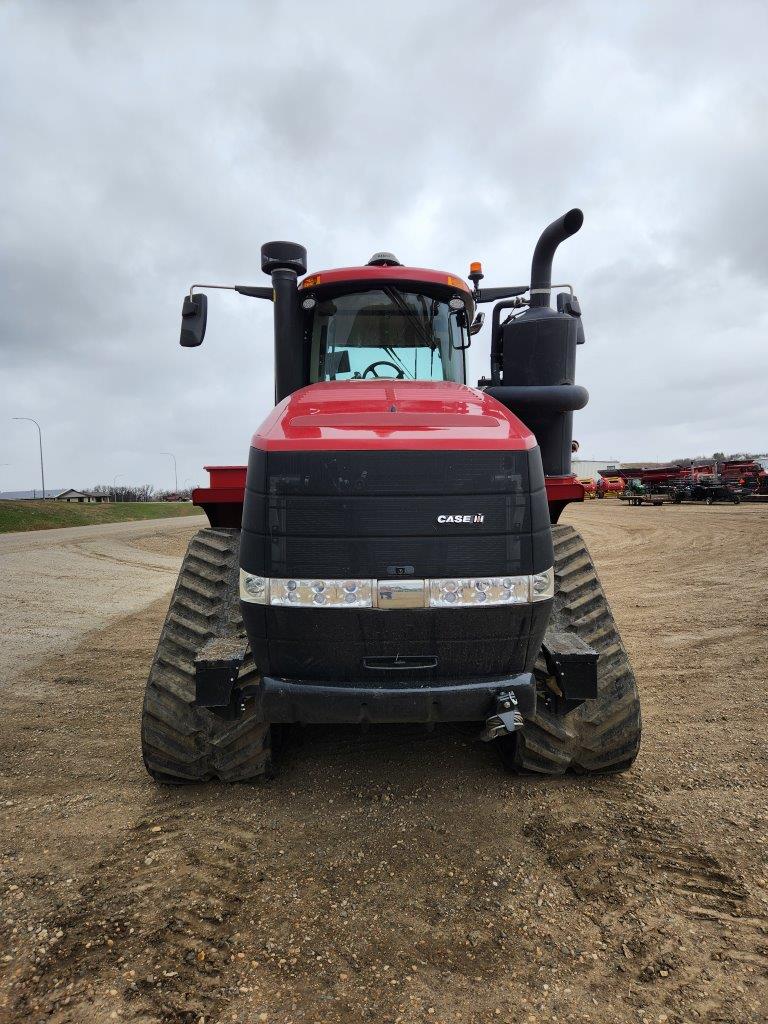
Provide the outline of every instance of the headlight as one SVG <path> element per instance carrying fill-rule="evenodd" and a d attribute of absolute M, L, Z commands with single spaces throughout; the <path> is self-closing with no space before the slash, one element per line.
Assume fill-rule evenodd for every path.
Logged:
<path fill-rule="evenodd" d="M 278 606 L 368 608 L 372 608 L 372 581 L 368 580 L 277 579 L 270 581 L 270 604 Z"/>
<path fill-rule="evenodd" d="M 529 585 L 530 577 L 526 576 L 502 577 L 468 578 L 456 579 L 435 579 L 430 581 L 429 594 L 429 607 L 459 607 L 489 605 L 522 604 L 529 602 Z"/>
<path fill-rule="evenodd" d="M 256 575 L 250 574 L 241 569 L 240 572 L 240 594 L 241 600 L 259 604 L 267 604 L 269 596 L 269 582 L 266 578 Z"/>
<path fill-rule="evenodd" d="M 550 568 L 544 572 L 535 574 L 531 577 L 531 601 L 534 602 L 548 600 L 554 598 L 554 568 Z"/>
<path fill-rule="evenodd" d="M 257 604 L 288 607 L 323 608 L 373 608 L 402 607 L 400 602 L 382 603 L 379 592 L 384 584 L 397 582 L 362 579 L 269 579 L 240 569 L 240 597 L 242 601 Z M 414 607 L 453 608 L 526 604 L 551 599 L 554 595 L 554 569 L 533 575 L 409 580 L 408 585 L 427 597 L 411 603 Z"/>

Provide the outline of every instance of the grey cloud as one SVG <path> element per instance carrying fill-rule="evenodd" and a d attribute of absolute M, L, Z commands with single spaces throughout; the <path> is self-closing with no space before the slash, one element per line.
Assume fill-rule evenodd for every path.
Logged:
<path fill-rule="evenodd" d="M 273 236 L 305 242 L 314 269 L 363 261 L 375 248 L 392 248 L 406 262 L 464 272 L 469 259 L 483 259 L 489 284 L 526 280 L 535 236 L 551 218 L 574 204 L 585 208 L 586 226 L 558 255 L 556 277 L 576 283 L 589 332 L 579 371 L 593 398 L 576 423 L 583 451 L 626 458 L 665 457 L 708 449 L 768 448 L 763 417 L 766 259 L 763 171 L 768 153 L 764 5 L 745 1 L 726 6 L 588 3 L 388 3 L 385 8 L 350 2 L 256 5 L 245 3 L 7 3 L 0 10 L 0 30 L 8 44 L 0 75 L 0 252 L 0 406 L 7 415 L 37 415 L 44 423 L 51 475 L 60 483 L 82 485 L 115 475 L 167 485 L 168 467 L 157 451 L 176 450 L 182 478 L 201 479 L 205 461 L 243 461 L 251 433 L 269 408 L 272 393 L 270 311 L 266 304 L 220 295 L 211 298 L 208 337 L 201 351 L 182 352 L 176 344 L 181 297 L 192 280 L 260 281 L 258 245 Z M 13 462 L 2 488 L 32 486 L 35 472 L 22 428 L 0 422 L 0 462 Z M 487 369 L 487 330 L 475 339 L 470 366 L 475 379 Z"/>

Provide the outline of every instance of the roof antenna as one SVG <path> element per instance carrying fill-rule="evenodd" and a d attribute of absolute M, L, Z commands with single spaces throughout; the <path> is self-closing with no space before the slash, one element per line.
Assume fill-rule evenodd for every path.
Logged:
<path fill-rule="evenodd" d="M 390 266 L 403 266 L 393 253 L 386 251 L 381 251 L 373 254 L 366 265 L 371 266 L 379 266 L 383 267 Z"/>

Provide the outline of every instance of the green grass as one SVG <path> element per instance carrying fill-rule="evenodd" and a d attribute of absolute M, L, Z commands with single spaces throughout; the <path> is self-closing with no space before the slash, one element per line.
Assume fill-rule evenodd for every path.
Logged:
<path fill-rule="evenodd" d="M 42 530 L 63 527 L 78 526 L 194 515 L 203 514 L 201 510 L 190 503 L 180 502 L 122 502 L 99 504 L 85 504 L 61 502 L 50 500 L 0 501 L 0 533 Z"/>

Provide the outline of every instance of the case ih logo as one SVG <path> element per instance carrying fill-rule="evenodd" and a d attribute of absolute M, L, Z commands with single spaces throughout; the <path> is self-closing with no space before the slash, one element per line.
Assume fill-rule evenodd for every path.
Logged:
<path fill-rule="evenodd" d="M 484 523 L 484 514 L 467 514 L 465 515 L 438 515 L 436 520 L 438 524 L 471 524 L 474 525 Z"/>

